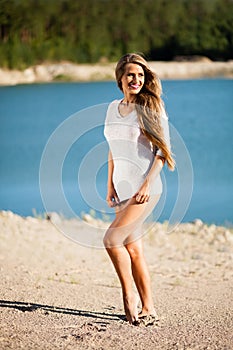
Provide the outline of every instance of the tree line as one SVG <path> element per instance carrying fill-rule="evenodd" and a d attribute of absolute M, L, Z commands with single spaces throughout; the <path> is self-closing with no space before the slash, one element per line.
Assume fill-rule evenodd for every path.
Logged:
<path fill-rule="evenodd" d="M 128 52 L 143 52 L 149 60 L 172 60 L 175 56 L 190 55 L 203 55 L 215 60 L 225 60 L 232 59 L 233 37 L 233 0 L 227 0 L 74 0 L 0 0 L 0 67 L 22 68 L 46 61 L 56 61 L 67 60 L 81 63 L 118 60 L 121 55 Z"/>

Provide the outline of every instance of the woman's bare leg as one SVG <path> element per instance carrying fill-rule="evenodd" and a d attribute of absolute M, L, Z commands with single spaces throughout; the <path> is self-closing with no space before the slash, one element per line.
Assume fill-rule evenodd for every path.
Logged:
<path fill-rule="evenodd" d="M 147 265 L 145 259 L 143 249 L 142 240 L 141 238 L 137 240 L 130 243 L 125 246 L 129 253 L 131 260 L 132 272 L 136 287 L 140 296 L 142 307 L 141 314 L 140 312 L 139 316 L 150 315 L 156 315 L 154 307 L 153 299 L 152 294 L 150 277 Z"/>
<path fill-rule="evenodd" d="M 107 251 L 111 259 L 116 271 L 120 281 L 122 289 L 122 294 L 123 298 L 124 308 L 127 320 L 131 323 L 135 323 L 138 319 L 138 314 L 137 307 L 139 299 L 133 291 L 132 281 L 133 283 L 131 268 L 131 262 L 130 257 L 125 247 L 123 246 L 121 247 L 116 247 L 106 248 Z"/>
<path fill-rule="evenodd" d="M 133 246 L 136 248 L 136 243 L 133 245 L 133 242 L 128 241 L 130 236 L 134 242 L 140 237 L 135 235 L 145 218 L 150 214 L 158 200 L 160 196 L 156 196 L 153 200 L 148 203 L 138 204 L 134 198 L 130 199 L 123 208 L 116 212 L 116 218 L 110 226 L 104 238 L 104 244 L 116 270 L 121 283 L 125 310 L 127 319 L 130 323 L 134 323 L 138 318 L 137 308 L 138 300 L 132 290 L 132 272 L 144 307 L 144 312 L 148 306 L 148 309 L 152 313 L 151 306 L 152 304 L 150 292 L 150 280 L 146 264 L 143 256 L 141 256 L 142 260 L 139 264 L 139 258 L 132 258 Z M 139 273 L 143 272 L 143 281 L 139 277 Z M 149 288 L 145 287 L 145 283 L 149 283 Z M 137 249 L 138 252 L 143 250 Z"/>
<path fill-rule="evenodd" d="M 127 320 L 132 324 L 138 321 L 138 314 L 137 307 L 139 299 L 133 291 L 133 279 L 131 267 L 131 260 L 128 252 L 124 245 L 119 246 L 119 243 L 116 247 L 112 246 L 110 248 L 110 244 L 107 240 L 108 235 L 109 235 L 108 231 L 105 236 L 104 241 L 105 246 L 114 266 L 121 284 L 124 307 L 125 312 Z M 114 222 L 118 220 L 120 211 L 123 209 L 124 205 L 116 207 L 116 218 L 111 226 L 115 226 Z M 110 234 L 113 235 L 113 229 Z"/>

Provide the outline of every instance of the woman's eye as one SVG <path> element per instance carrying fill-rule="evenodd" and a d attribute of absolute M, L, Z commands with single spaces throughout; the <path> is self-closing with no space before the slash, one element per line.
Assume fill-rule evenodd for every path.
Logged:
<path fill-rule="evenodd" d="M 133 77 L 136 75 L 133 73 L 128 73 L 127 76 L 129 77 Z M 144 75 L 143 73 L 139 73 L 138 75 L 140 78 L 145 76 Z"/>

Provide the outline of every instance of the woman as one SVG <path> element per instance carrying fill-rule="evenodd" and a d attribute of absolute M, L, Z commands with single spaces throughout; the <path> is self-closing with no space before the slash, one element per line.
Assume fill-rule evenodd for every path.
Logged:
<path fill-rule="evenodd" d="M 122 288 L 124 306 L 126 317 L 130 324 L 137 325 L 144 320 L 156 320 L 157 317 L 153 302 L 149 274 L 143 253 L 142 240 L 142 225 L 144 221 L 152 211 L 159 199 L 162 191 L 162 182 L 159 174 L 165 162 L 172 171 L 175 163 L 172 157 L 170 149 L 168 122 L 161 97 L 162 91 L 160 81 L 156 75 L 151 70 L 142 56 L 133 53 L 125 55 L 120 59 L 116 67 L 115 73 L 118 86 L 124 95 L 124 99 L 113 101 L 108 108 L 105 124 L 104 134 L 109 144 L 108 169 L 107 203 L 111 207 L 115 207 L 116 216 L 106 233 L 104 239 L 104 244 L 118 275 Z M 139 298 L 133 291 L 132 281 L 134 281 L 141 300 L 142 308 L 139 314 L 137 309 Z"/>

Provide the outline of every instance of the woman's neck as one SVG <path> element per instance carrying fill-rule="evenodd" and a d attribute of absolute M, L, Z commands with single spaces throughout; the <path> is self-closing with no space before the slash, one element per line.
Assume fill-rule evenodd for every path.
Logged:
<path fill-rule="evenodd" d="M 128 96 L 124 95 L 124 97 L 121 102 L 122 104 L 127 105 L 131 104 L 135 102 L 135 97 L 134 95 L 130 95 Z"/>

